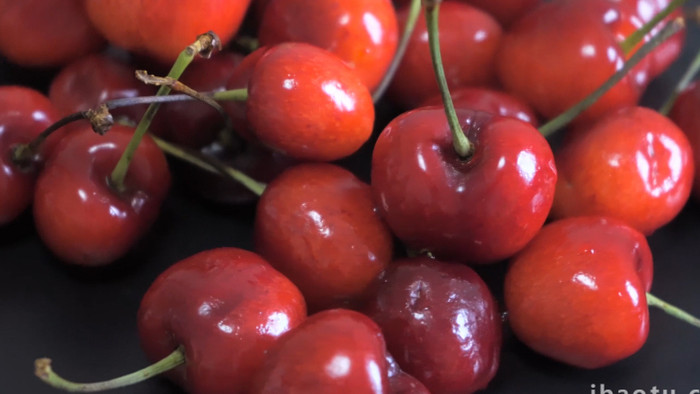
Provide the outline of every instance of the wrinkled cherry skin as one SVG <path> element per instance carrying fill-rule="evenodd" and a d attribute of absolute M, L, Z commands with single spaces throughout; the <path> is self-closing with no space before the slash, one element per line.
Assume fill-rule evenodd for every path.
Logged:
<path fill-rule="evenodd" d="M 390 0 L 277 0 L 271 2 L 266 6 L 258 32 L 260 45 L 270 46 L 286 42 L 305 42 L 332 52 L 352 68 L 370 91 L 375 89 L 383 77 L 391 62 L 396 51 L 398 40 L 398 29 L 396 15 Z"/>
<path fill-rule="evenodd" d="M 641 107 L 631 107 L 610 113 L 587 129 L 580 130 L 563 144 L 555 155 L 559 178 L 551 216 L 557 218 L 586 215 L 600 215 L 618 218 L 645 234 L 650 234 L 673 219 L 685 205 L 692 187 L 694 168 L 691 146 L 683 132 L 671 121 L 653 110 Z"/>
<path fill-rule="evenodd" d="M 696 172 L 694 176 L 693 187 L 692 193 L 695 199 L 700 200 L 700 111 L 697 110 L 700 108 L 700 84 L 694 82 L 685 89 L 678 97 L 670 113 L 670 117 L 686 135 L 693 150 L 693 161 Z"/>
<path fill-rule="evenodd" d="M 392 236 L 387 226 L 376 213 L 370 187 L 350 172 L 334 164 L 317 163 L 298 165 L 287 170 L 267 186 L 258 203 L 254 227 L 255 235 L 255 249 L 275 267 L 297 284 L 304 295 L 310 309 L 325 308 L 359 301 L 371 284 L 391 260 L 393 249 Z"/>
<path fill-rule="evenodd" d="M 169 376 L 191 394 L 248 393 L 253 375 L 261 366 L 268 351 L 281 335 L 298 325 L 307 317 L 303 298 L 294 284 L 254 253 L 235 248 L 219 248 L 198 253 L 171 266 L 155 280 L 143 298 L 138 313 L 138 330 L 144 352 L 153 363 L 168 355 L 179 346 L 184 346 L 186 364 L 168 373 Z"/>
<path fill-rule="evenodd" d="M 597 217 L 576 217 L 553 222 L 545 226 L 527 247 L 513 258 L 505 279 L 505 301 L 512 330 L 518 338 L 535 351 L 559 361 L 583 368 L 598 368 L 612 364 L 633 354 L 645 343 L 648 333 L 648 312 L 645 293 L 645 284 L 638 274 L 639 264 L 651 266 L 650 255 L 643 235 L 617 222 Z"/>
<path fill-rule="evenodd" d="M 468 159 L 459 159 L 452 145 L 452 136 L 442 108 L 426 107 L 403 114 L 392 121 L 380 135 L 374 149 L 372 163 L 372 189 L 380 213 L 394 233 L 410 248 L 417 250 L 426 249 L 441 258 L 473 263 L 488 263 L 507 258 L 522 248 L 536 233 L 544 223 L 552 203 L 557 175 L 551 150 L 546 140 L 531 125 L 516 119 L 496 116 L 483 112 L 458 109 L 457 114 L 466 135 L 474 145 L 474 154 Z"/>
<path fill-rule="evenodd" d="M 94 266 L 109 264 L 122 256 L 133 246 L 155 221 L 170 184 L 170 175 L 164 154 L 149 137 L 145 138 L 138 147 L 126 177 L 124 192 L 118 193 L 109 186 L 107 179 L 133 134 L 133 128 L 115 125 L 103 137 L 94 133 L 88 123 L 83 125 L 61 139 L 37 181 L 34 198 L 34 217 L 38 233 L 45 244 L 57 257 L 71 264 Z"/>
<path fill-rule="evenodd" d="M 447 82 L 451 89 L 467 86 L 493 86 L 496 82 L 496 55 L 503 33 L 502 29 L 496 20 L 485 12 L 472 6 L 454 1 L 445 1 L 440 5 L 439 30 L 440 45 Z M 389 99 L 404 108 L 414 108 L 428 98 L 440 93 L 434 74 L 429 47 L 428 36 L 425 17 L 420 15 L 405 54 L 387 92 Z M 407 5 L 396 12 L 402 29 L 408 16 L 409 8 Z"/>
<path fill-rule="evenodd" d="M 499 363 L 502 339 L 501 332 L 501 320 L 494 300 L 487 286 L 472 269 L 462 264 L 441 262 L 424 257 L 394 261 L 381 279 L 376 294 L 367 308 L 368 315 L 381 327 L 389 350 L 394 356 L 403 370 L 414 376 L 433 393 L 471 393 L 484 388 L 496 373 Z"/>
<path fill-rule="evenodd" d="M 516 118 L 529 123 L 537 128 L 539 122 L 536 115 L 529 105 L 520 99 L 507 93 L 491 89 L 474 87 L 466 87 L 458 89 L 452 90 L 450 93 L 455 107 L 481 111 L 503 116 Z M 438 94 L 424 101 L 420 106 L 443 105 L 442 96 Z"/>
<path fill-rule="evenodd" d="M 594 91 L 619 69 L 623 67 L 626 56 L 619 46 L 615 33 L 605 23 L 594 3 L 574 0 L 564 0 L 555 2 L 544 2 L 515 23 L 503 37 L 497 60 L 498 75 L 506 90 L 528 102 L 533 108 L 546 118 L 555 117 Z M 635 105 L 640 97 L 642 88 L 635 78 L 637 73 L 630 73 L 603 96 L 592 106 L 578 117 L 577 121 L 587 123 L 614 109 Z"/>
<path fill-rule="evenodd" d="M 325 50 L 303 43 L 285 43 L 269 49 L 258 61 L 249 82 L 246 116 L 256 136 L 264 145 L 298 159 L 316 161 L 330 161 L 346 157 L 358 150 L 369 138 L 372 132 L 375 113 L 371 96 L 366 87 L 352 70 L 336 56 Z"/>
<path fill-rule="evenodd" d="M 277 341 L 271 349 L 256 377 L 250 393 L 287 393 L 291 394 L 324 393 L 389 393 L 385 342 L 379 327 L 368 317 L 358 312 L 345 309 L 333 309 L 320 312 L 311 316 Z"/>
<path fill-rule="evenodd" d="M 172 63 L 187 46 L 193 43 L 198 36 L 209 31 L 215 32 L 224 44 L 230 40 L 238 29 L 247 10 L 250 0 L 197 0 L 173 2 L 169 0 L 134 1 L 130 0 L 102 0 L 100 1 L 86 1 L 85 5 L 89 18 L 98 30 L 113 44 L 131 51 L 144 54 L 165 63 Z"/>
<path fill-rule="evenodd" d="M 92 25 L 87 16 L 83 4 L 85 0 L 0 0 L 0 53 L 16 64 L 24 66 L 38 66 L 43 67 L 63 65 L 78 57 L 97 50 L 104 44 L 104 40 Z"/>
<path fill-rule="evenodd" d="M 36 171 L 32 169 L 23 170 L 11 161 L 12 147 L 30 142 L 59 118 L 58 112 L 46 96 L 32 89 L 18 86 L 0 86 L 0 225 L 4 225 L 12 221 L 28 207 L 32 201 L 36 175 Z"/>

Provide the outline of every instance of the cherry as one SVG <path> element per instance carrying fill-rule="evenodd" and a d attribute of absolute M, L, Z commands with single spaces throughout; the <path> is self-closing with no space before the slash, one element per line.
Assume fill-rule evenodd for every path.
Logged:
<path fill-rule="evenodd" d="M 46 96 L 30 88 L 9 85 L 0 87 L 0 169 L 0 190 L 4 191 L 0 195 L 0 225 L 4 225 L 12 221 L 30 205 L 33 195 L 36 173 L 34 169 L 30 168 L 22 169 L 20 165 L 12 162 L 12 151 L 15 146 L 28 143 L 57 120 L 59 116 L 58 112 Z"/>
<path fill-rule="evenodd" d="M 374 107 L 370 93 L 354 72 L 337 57 L 328 51 L 303 43 L 286 43 L 271 48 L 258 60 L 249 83 L 246 115 L 255 135 L 263 144 L 297 159 L 321 161 L 329 161 L 343 158 L 357 151 L 368 139 L 372 132 L 374 117 Z"/>
<path fill-rule="evenodd" d="M 144 54 L 166 63 L 174 61 L 183 48 L 190 44 L 193 38 L 207 31 L 213 31 L 225 43 L 235 34 L 239 27 L 251 0 L 205 0 L 169 2 L 164 3 L 155 1 L 139 2 L 128 0 L 106 0 L 97 2 L 86 0 L 85 5 L 89 18 L 98 30 L 113 44 L 131 51 Z"/>
<path fill-rule="evenodd" d="M 320 312 L 308 318 L 298 326 L 282 337 L 272 347 L 256 377 L 250 393 L 336 393 L 340 392 L 361 393 L 388 393 L 388 378 L 385 354 L 386 350 L 383 336 L 377 324 L 361 313 L 344 309 L 333 309 Z"/>
<path fill-rule="evenodd" d="M 684 206 L 690 194 L 694 170 L 691 147 L 683 132 L 668 119 L 652 110 L 640 107 L 631 107 L 610 113 L 587 129 L 582 130 L 565 142 L 555 156 L 559 175 L 552 213 L 556 218 L 586 215 L 600 215 L 618 218 L 645 234 L 650 234 L 674 218 Z"/>
<path fill-rule="evenodd" d="M 97 33 L 87 17 L 83 6 L 84 0 L 25 0 L 21 1 L 3 0 L 0 3 L 0 53 L 15 63 L 24 66 L 59 66 L 67 63 L 76 58 L 94 51 L 100 48 L 104 42 L 103 38 Z"/>
<path fill-rule="evenodd" d="M 542 2 L 542 0 L 464 0 L 467 2 L 477 7 L 486 11 L 492 15 L 504 26 L 508 26 Z"/>
<path fill-rule="evenodd" d="M 596 217 L 578 217 L 560 220 L 546 225 L 527 247 L 513 258 L 505 279 L 505 301 L 512 330 L 518 338 L 535 351 L 559 361 L 583 368 L 597 368 L 612 364 L 633 354 L 643 346 L 648 334 L 648 311 L 645 291 L 650 285 L 651 278 L 640 277 L 639 267 L 651 267 L 651 253 L 643 235 L 617 221 Z M 642 268 L 642 272 L 646 272 L 652 268 Z"/>
<path fill-rule="evenodd" d="M 398 34 L 396 15 L 390 0 L 276 0 L 268 4 L 265 8 L 258 34 L 261 45 L 270 46 L 286 42 L 305 42 L 333 52 L 355 70 L 362 81 L 370 91 L 374 90 L 379 84 L 390 64 L 397 48 Z"/>
<path fill-rule="evenodd" d="M 670 117 L 685 134 L 692 148 L 694 166 L 696 170 L 694 177 L 692 193 L 696 199 L 700 199 L 700 112 L 696 110 L 700 107 L 700 84 L 696 83 L 692 83 L 679 95 L 670 112 Z"/>
<path fill-rule="evenodd" d="M 44 242 L 58 258 L 73 264 L 95 266 L 107 264 L 123 256 L 146 231 L 155 220 L 170 183 L 170 176 L 164 155 L 151 139 L 145 139 L 135 153 L 132 164 L 126 177 L 124 190 L 119 192 L 113 189 L 109 183 L 109 175 L 133 134 L 133 128 L 116 125 L 104 136 L 96 135 L 88 124 L 67 135 L 59 142 L 37 181 L 34 197 L 34 216 L 38 233 Z"/>
<path fill-rule="evenodd" d="M 367 308 L 368 315 L 381 327 L 389 350 L 404 370 L 417 378 L 432 392 L 470 393 L 485 387 L 495 374 L 498 367 L 502 339 L 500 317 L 494 300 L 486 285 L 473 270 L 466 266 L 437 261 L 424 257 L 394 261 L 379 281 L 377 292 Z"/>
<path fill-rule="evenodd" d="M 455 88 L 466 86 L 492 86 L 496 83 L 495 58 L 502 35 L 502 28 L 490 15 L 472 6 L 453 1 L 446 1 L 441 4 L 439 35 L 444 61 L 445 72 L 449 86 Z M 387 93 L 390 99 L 405 108 L 414 108 L 429 97 L 437 95 L 440 91 L 433 72 L 429 48 L 427 26 L 424 18 L 419 18 L 404 56 Z M 406 6 L 396 11 L 403 29 L 410 8 Z"/>
<path fill-rule="evenodd" d="M 390 392 L 394 394 L 430 394 L 427 388 L 417 379 L 402 370 L 394 358 L 389 352 L 386 356 Z"/>
<path fill-rule="evenodd" d="M 426 249 L 441 258 L 476 263 L 494 262 L 508 257 L 518 251 L 535 235 L 546 219 L 553 199 L 557 175 L 551 150 L 547 142 L 531 125 L 516 119 L 462 109 L 457 110 L 459 121 L 474 146 L 471 156 L 465 159 L 459 158 L 452 145 L 452 137 L 443 109 L 427 107 L 414 110 L 397 117 L 382 131 L 375 146 L 372 161 L 372 188 L 379 211 L 395 234 L 410 248 L 417 250 Z"/>
<path fill-rule="evenodd" d="M 323 163 L 297 165 L 284 172 L 267 186 L 258 204 L 254 227 L 256 250 L 274 266 L 299 286 L 310 308 L 315 309 L 360 301 L 369 286 L 390 262 L 393 250 L 391 233 L 376 213 L 370 187 L 348 171 L 335 165 Z"/>

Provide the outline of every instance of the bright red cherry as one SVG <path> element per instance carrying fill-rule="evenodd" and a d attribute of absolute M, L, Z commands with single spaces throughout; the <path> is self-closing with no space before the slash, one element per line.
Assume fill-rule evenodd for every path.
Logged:
<path fill-rule="evenodd" d="M 379 327 L 368 317 L 358 312 L 344 309 L 333 309 L 320 312 L 311 316 L 277 341 L 271 349 L 256 377 L 250 393 L 296 393 L 300 394 L 315 393 L 389 393 L 385 342 Z"/>
<path fill-rule="evenodd" d="M 298 159 L 318 161 L 331 161 L 345 157 L 357 151 L 369 138 L 372 132 L 374 120 L 374 107 L 370 93 L 352 69 L 336 56 L 325 50 L 303 43 L 285 43 L 269 49 L 258 61 L 249 83 L 246 116 L 256 136 L 264 145 Z"/>
<path fill-rule="evenodd" d="M 125 126 L 115 125 L 103 136 L 95 134 L 87 123 L 62 138 L 47 161 L 45 167 L 37 181 L 34 198 L 34 216 L 37 230 L 43 241 L 56 256 L 69 263 L 80 265 L 95 266 L 107 264 L 123 256 L 146 231 L 155 220 L 170 185 L 170 175 L 165 157 L 156 144 L 149 137 L 143 140 L 136 151 L 125 181 L 125 190 L 120 192 L 114 190 L 108 183 L 109 176 L 133 134 L 133 129 Z"/>
<path fill-rule="evenodd" d="M 286 42 L 305 42 L 332 52 L 352 68 L 370 91 L 374 90 L 382 79 L 395 53 L 398 41 L 398 30 L 395 12 L 390 0 L 276 0 L 269 3 L 265 8 L 258 35 L 261 45 L 270 46 Z"/>
<path fill-rule="evenodd" d="M 144 54 L 166 63 L 172 63 L 179 54 L 201 34 L 212 31 L 225 43 L 230 40 L 239 28 L 251 0 L 232 0 L 160 1 L 102 0 L 100 1 L 85 1 L 85 7 L 89 17 L 99 31 L 113 44 L 128 50 Z"/>
<path fill-rule="evenodd" d="M 503 32 L 498 22 L 485 12 L 472 6 L 454 1 L 444 1 L 440 7 L 439 36 L 444 68 L 448 84 L 453 89 L 465 86 L 493 86 L 496 82 L 496 55 Z M 405 54 L 388 91 L 389 98 L 404 108 L 414 108 L 427 99 L 440 93 L 434 74 L 430 53 L 425 18 L 419 17 Z M 407 6 L 398 10 L 397 14 L 401 25 L 405 24 L 409 10 Z"/>
<path fill-rule="evenodd" d="M 306 311 L 303 298 L 294 284 L 270 266 L 266 261 L 256 254 L 236 248 L 220 248 L 199 253 L 174 264 L 157 278 L 143 297 L 138 314 L 138 325 L 142 346 L 148 357 L 155 362 L 170 354 L 180 345 L 184 348 L 186 364 L 168 373 L 170 377 L 189 392 L 195 394 L 247 393 L 254 374 L 261 366 L 269 350 L 282 334 L 297 326 L 305 319 Z"/>
<path fill-rule="evenodd" d="M 696 83 L 692 83 L 678 97 L 670 113 L 670 117 L 686 135 L 693 150 L 693 161 L 696 172 L 694 178 L 693 188 L 692 193 L 696 199 L 700 199 L 700 111 L 696 110 L 700 107 L 700 84 Z"/>
<path fill-rule="evenodd" d="M 486 11 L 492 15 L 504 26 L 508 26 L 542 2 L 542 0 L 462 0 Z"/>
<path fill-rule="evenodd" d="M 104 40 L 91 24 L 84 9 L 85 0 L 0 0 L 0 53 L 15 63 L 24 66 L 59 66 L 67 63 L 78 57 L 97 50 L 103 45 Z"/>
<path fill-rule="evenodd" d="M 243 89 L 247 89 L 254 70 L 259 60 L 268 49 L 268 47 L 260 47 L 243 58 L 239 64 L 234 68 L 226 85 L 226 90 Z M 258 142 L 246 117 L 246 102 L 238 101 L 226 101 L 221 103 L 232 122 L 232 128 L 238 135 L 249 141 Z"/>
<path fill-rule="evenodd" d="M 559 361 L 583 368 L 597 368 L 609 365 L 634 354 L 645 343 L 648 333 L 648 312 L 645 291 L 650 285 L 650 279 L 640 278 L 639 267 L 651 267 L 651 253 L 643 235 L 618 222 L 598 217 L 578 217 L 560 220 L 546 225 L 527 247 L 514 257 L 505 279 L 505 301 L 512 330 L 521 341 L 537 352 Z"/>
<path fill-rule="evenodd" d="M 683 132 L 671 121 L 653 110 L 641 107 L 631 107 L 610 113 L 587 129 L 580 130 L 557 151 L 556 160 L 559 176 L 552 212 L 554 218 L 588 215 L 601 215 L 620 219 L 645 234 L 650 234 L 674 218 L 684 206 L 690 193 L 694 171 L 691 147 Z"/>
<path fill-rule="evenodd" d="M 494 300 L 487 286 L 472 269 L 462 264 L 441 262 L 424 257 L 394 261 L 381 278 L 377 291 L 367 309 L 368 314 L 382 329 L 388 348 L 403 370 L 414 376 L 433 393 L 471 393 L 486 387 L 498 369 L 501 345 L 501 319 Z"/>
<path fill-rule="evenodd" d="M 311 310 L 360 301 L 371 284 L 390 262 L 393 252 L 392 237 L 388 228 L 376 213 L 370 187 L 350 172 L 335 165 L 322 163 L 295 166 L 286 171 L 267 186 L 258 204 L 255 222 L 255 249 L 274 266 L 299 286 Z"/>
<path fill-rule="evenodd" d="M 440 258 L 476 263 L 494 262 L 506 258 L 520 250 L 537 232 L 545 221 L 552 203 L 557 175 L 551 150 L 547 142 L 532 125 L 516 119 L 462 109 L 457 110 L 458 118 L 466 136 L 475 146 L 471 157 L 462 160 L 453 149 L 452 137 L 443 108 L 425 107 L 400 115 L 383 130 L 374 148 L 372 163 L 372 189 L 380 212 L 396 236 L 410 248 L 417 250 L 427 249 Z"/>
<path fill-rule="evenodd" d="M 4 225 L 12 221 L 28 207 L 32 200 L 36 175 L 36 171 L 32 169 L 23 170 L 11 161 L 12 147 L 30 142 L 38 135 L 52 124 L 59 119 L 59 113 L 46 96 L 32 89 L 18 86 L 0 86 L 0 170 L 0 225 Z"/>

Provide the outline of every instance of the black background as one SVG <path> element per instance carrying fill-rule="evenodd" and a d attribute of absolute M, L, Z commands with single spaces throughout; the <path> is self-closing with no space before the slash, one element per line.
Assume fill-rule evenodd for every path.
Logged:
<path fill-rule="evenodd" d="M 187 191 L 187 185 L 176 182 L 152 231 L 127 257 L 107 269 L 75 269 L 56 261 L 36 237 L 30 212 L 11 224 L 0 229 L 0 393 L 56 393 L 33 376 L 33 360 L 38 357 L 52 357 L 56 371 L 68 378 L 80 381 L 101 380 L 130 372 L 146 365 L 146 360 L 140 349 L 136 328 L 136 313 L 141 297 L 157 275 L 174 262 L 205 249 L 223 246 L 252 247 L 251 233 L 254 205 L 227 207 L 209 204 Z M 700 388 L 700 330 L 676 320 L 657 310 L 652 310 L 649 340 L 637 354 L 610 367 L 592 371 L 576 369 L 540 357 L 523 346 L 506 330 L 500 370 L 485 393 L 601 393 L 601 385 L 617 394 L 620 389 L 630 390 L 675 389 L 678 394 Z M 649 238 L 655 261 L 655 277 L 652 292 L 661 298 L 676 304 L 696 315 L 700 315 L 700 203 L 691 200 L 678 218 Z M 698 27 L 690 26 L 685 53 L 665 75 L 653 83 L 644 101 L 647 106 L 659 107 L 700 46 Z M 0 84 L 18 83 L 44 89 L 53 74 L 51 70 L 27 70 L 16 67 L 0 59 Z M 180 393 L 179 389 L 161 377 L 139 385 L 115 391 L 125 393 Z M 367 180 L 368 155 L 372 147 L 368 144 L 356 158 L 345 162 Z M 505 267 L 501 264 L 481 270 L 498 296 L 500 290 L 498 282 Z M 388 121 L 387 115 L 377 122 L 380 127 Z"/>

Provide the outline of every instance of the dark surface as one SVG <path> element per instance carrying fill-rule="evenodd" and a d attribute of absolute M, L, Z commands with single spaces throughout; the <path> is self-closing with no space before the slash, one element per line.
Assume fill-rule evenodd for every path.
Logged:
<path fill-rule="evenodd" d="M 231 208 L 210 205 L 184 191 L 187 185 L 176 185 L 164 206 L 160 217 L 150 234 L 130 255 L 109 268 L 96 270 L 74 269 L 56 261 L 36 237 L 30 212 L 0 231 L 0 260 L 3 268 L 0 282 L 0 393 L 55 393 L 33 376 L 33 360 L 38 357 L 53 357 L 55 369 L 64 376 L 79 381 L 101 380 L 129 372 L 146 365 L 136 331 L 136 313 L 141 297 L 157 275 L 174 262 L 205 249 L 222 246 L 252 247 L 251 228 L 254 206 Z M 653 309 L 648 343 L 637 354 L 613 366 L 592 371 L 571 368 L 536 355 L 515 340 L 507 329 L 500 370 L 485 393 L 602 393 L 601 383 L 607 389 L 651 393 L 653 387 L 687 393 L 700 388 L 700 331 Z M 656 269 L 653 291 L 659 297 L 683 307 L 695 315 L 700 315 L 700 205 L 691 201 L 679 217 L 650 238 Z M 652 87 L 645 101 L 650 105 L 658 107 L 699 47 L 694 40 L 680 61 Z M 45 87 L 52 71 L 29 71 L 16 68 L 0 61 L 0 84 L 16 83 Z M 178 389 L 160 377 L 137 386 L 115 391 L 125 393 L 180 393 Z M 497 294 L 504 265 L 481 270 Z M 366 176 L 367 147 L 359 165 L 353 164 Z M 693 26 L 690 36 L 697 37 L 699 32 Z"/>

